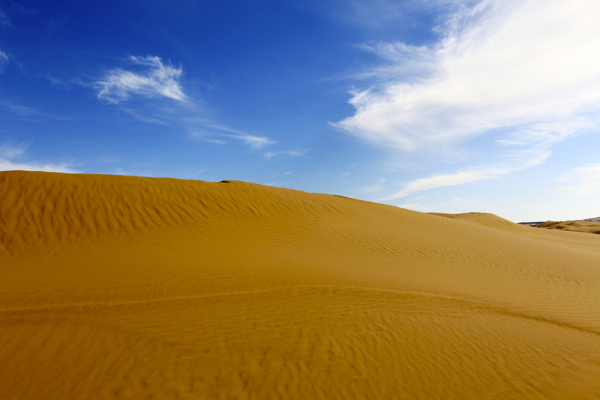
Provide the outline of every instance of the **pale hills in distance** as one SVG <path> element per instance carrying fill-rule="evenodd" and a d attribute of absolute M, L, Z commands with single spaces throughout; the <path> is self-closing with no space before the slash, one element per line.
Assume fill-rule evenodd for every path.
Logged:
<path fill-rule="evenodd" d="M 600 217 L 595 218 L 591 218 L 579 220 L 559 221 L 551 221 L 523 222 L 518 224 L 540 228 L 565 230 L 567 231 L 584 232 L 600 234 Z"/>
<path fill-rule="evenodd" d="M 590 219 L 578 221 L 566 221 L 560 222 L 548 221 L 539 225 L 538 228 L 554 229 L 567 231 L 582 232 L 592 233 L 596 234 L 600 234 L 600 222 L 597 222 L 598 218 L 594 219 Z"/>
<path fill-rule="evenodd" d="M 10 171 L 0 174 L 0 399 L 555 399 L 600 399 L 600 235 L 570 232 L 565 229 L 533 229 L 487 213 L 429 214 L 336 196 L 230 181 L 218 183 L 159 178 Z"/>

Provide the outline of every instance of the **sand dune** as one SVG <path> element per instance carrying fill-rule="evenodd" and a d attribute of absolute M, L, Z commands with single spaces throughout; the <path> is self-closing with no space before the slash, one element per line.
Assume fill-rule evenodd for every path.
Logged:
<path fill-rule="evenodd" d="M 0 173 L 0 399 L 558 399 L 599 399 L 600 389 L 600 236 L 524 227 L 489 214 L 425 214 L 399 208 L 340 197 L 270 187 L 235 181 L 217 183 L 115 176 L 54 174 L 15 171 Z"/>
<path fill-rule="evenodd" d="M 581 232 L 600 234 L 600 222 L 573 221 L 556 222 L 552 221 L 547 221 L 538 226 L 540 228 L 560 230 L 568 231 Z"/>

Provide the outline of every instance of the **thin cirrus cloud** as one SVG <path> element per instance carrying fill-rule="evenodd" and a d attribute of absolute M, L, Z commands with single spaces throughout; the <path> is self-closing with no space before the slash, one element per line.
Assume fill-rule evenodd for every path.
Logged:
<path fill-rule="evenodd" d="M 276 156 L 283 155 L 287 155 L 293 157 L 298 157 L 303 155 L 308 151 L 306 150 L 301 150 L 303 151 L 295 150 L 287 150 L 289 151 L 283 150 L 285 151 L 268 151 L 264 153 L 265 158 L 269 160 L 274 157 Z"/>
<path fill-rule="evenodd" d="M 130 56 L 125 60 L 137 70 L 135 71 L 114 68 L 106 72 L 103 77 L 94 83 L 99 98 L 119 106 L 124 111 L 141 121 L 149 123 L 177 126 L 182 128 L 193 138 L 215 144 L 225 144 L 231 139 L 237 140 L 255 149 L 262 149 L 276 143 L 268 138 L 249 134 L 217 124 L 209 118 L 205 116 L 206 112 L 200 101 L 185 94 L 182 81 L 183 69 L 167 65 L 158 56 Z M 140 99 L 163 99 L 172 100 L 171 104 L 158 103 L 151 107 L 136 105 L 127 102 L 135 98 Z"/>
<path fill-rule="evenodd" d="M 0 8 L 0 26 L 8 27 L 12 26 L 12 24 L 10 20 L 6 15 L 2 8 Z"/>
<path fill-rule="evenodd" d="M 72 168 L 71 164 L 67 163 L 53 164 L 54 163 L 46 164 L 40 163 L 19 161 L 25 152 L 27 146 L 13 146 L 6 144 L 0 146 L 0 171 L 22 170 L 27 171 L 61 172 L 62 173 L 75 173 L 80 172 Z"/>
<path fill-rule="evenodd" d="M 0 50 L 0 73 L 3 73 L 6 68 L 7 65 L 9 60 L 8 56 L 4 52 Z"/>
<path fill-rule="evenodd" d="M 195 133 L 194 136 L 200 139 L 203 139 L 207 141 L 212 141 L 221 144 L 227 143 L 226 139 L 229 138 L 240 140 L 245 143 L 256 149 L 262 149 L 268 146 L 275 144 L 276 142 L 264 137 L 252 135 L 246 133 L 238 130 L 210 123 L 205 121 L 204 126 L 210 130 L 209 134 L 203 133 Z M 214 138 L 216 135 L 217 139 Z"/>
<path fill-rule="evenodd" d="M 407 183 L 402 190 L 388 197 L 380 200 L 387 201 L 405 197 L 412 193 L 447 186 L 454 186 L 482 180 L 492 179 L 537 165 L 542 164 L 551 155 L 550 151 L 523 151 L 517 158 L 521 159 L 521 163 L 516 163 L 512 166 L 496 167 L 487 167 L 456 172 L 451 174 L 442 174 L 426 178 L 422 178 Z"/>
<path fill-rule="evenodd" d="M 377 84 L 366 90 L 353 91 L 350 102 L 356 109 L 355 115 L 333 124 L 348 133 L 376 144 L 394 147 L 409 152 L 452 146 L 485 135 L 497 137 L 500 131 L 504 136 L 491 143 L 507 154 L 523 151 L 540 153 L 536 159 L 542 159 L 550 147 L 568 138 L 597 126 L 600 107 L 600 27 L 596 20 L 600 12 L 600 3 L 594 0 L 484 0 L 471 7 L 465 7 L 449 16 L 439 28 L 441 39 L 432 46 L 415 47 L 402 43 L 372 43 L 359 46 L 385 60 L 383 65 L 355 77 L 375 80 Z M 433 185 L 445 181 L 449 183 L 491 178 L 520 168 L 513 165 L 481 172 L 462 172 L 430 178 L 429 184 L 410 182 L 406 188 Z"/>
<path fill-rule="evenodd" d="M 137 72 L 128 71 L 118 68 L 112 69 L 106 72 L 103 78 L 97 81 L 95 85 L 98 90 L 98 97 L 113 103 L 119 103 L 130 98 L 133 95 L 149 98 L 163 96 L 178 101 L 185 101 L 186 97 L 181 87 L 180 80 L 182 73 L 182 69 L 173 67 L 169 65 L 165 65 L 160 57 L 152 56 L 142 57 L 130 56 L 127 60 L 131 65 L 145 67 L 145 70 Z"/>
<path fill-rule="evenodd" d="M 268 139 L 268 138 L 251 135 L 245 134 L 222 134 L 222 136 L 230 137 L 236 139 L 240 140 L 251 146 L 252 148 L 261 149 L 272 144 L 277 143 Z"/>

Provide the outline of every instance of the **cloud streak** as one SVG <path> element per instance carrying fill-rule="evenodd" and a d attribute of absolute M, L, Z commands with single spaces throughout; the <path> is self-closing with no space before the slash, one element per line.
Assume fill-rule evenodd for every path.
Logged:
<path fill-rule="evenodd" d="M 361 194 L 368 194 L 378 192 L 383 190 L 383 185 L 386 181 L 385 178 L 379 178 L 376 184 L 365 187 L 361 190 Z"/>
<path fill-rule="evenodd" d="M 276 156 L 283 155 L 287 155 L 293 157 L 298 157 L 304 155 L 308 150 L 299 151 L 297 150 L 287 150 L 289 151 L 283 150 L 285 151 L 273 151 L 265 152 L 264 155 L 268 160 Z"/>
<path fill-rule="evenodd" d="M 45 164 L 17 161 L 25 152 L 26 146 L 20 146 L 16 147 L 5 144 L 0 147 L 0 171 L 20 170 L 29 171 L 59 172 L 64 173 L 74 173 L 81 172 L 72 168 L 72 165 L 68 163 L 58 163 L 60 164 L 51 163 Z"/>
<path fill-rule="evenodd" d="M 276 143 L 276 142 L 264 137 L 252 135 L 246 133 L 235 129 L 213 124 L 205 121 L 204 126 L 213 132 L 205 132 L 194 135 L 199 138 L 202 138 L 206 136 L 219 136 L 223 138 L 230 138 L 242 141 L 256 149 L 261 149 Z M 219 144 L 223 144 L 227 142 L 224 140 L 214 139 L 208 138 L 204 138 L 204 140 L 217 142 Z"/>
<path fill-rule="evenodd" d="M 3 73 L 5 70 L 9 60 L 8 56 L 4 52 L 0 50 L 0 73 Z"/>
<path fill-rule="evenodd" d="M 99 80 L 94 84 L 98 91 L 98 98 L 103 99 L 116 104 L 128 99 L 133 95 L 149 98 L 164 97 L 181 102 L 185 101 L 187 98 L 182 89 L 181 82 L 182 69 L 163 64 L 161 57 L 152 56 L 142 57 L 130 56 L 127 61 L 134 66 L 142 67 L 142 71 L 133 72 L 117 68 L 110 70 Z"/>
<path fill-rule="evenodd" d="M 407 183 L 402 190 L 381 201 L 387 201 L 400 198 L 405 197 L 412 193 L 441 187 L 454 186 L 477 181 L 497 178 L 501 176 L 537 165 L 542 164 L 550 155 L 549 151 L 543 152 L 522 153 L 522 158 L 528 161 L 523 161 L 519 164 L 507 167 L 489 167 L 460 171 L 450 174 L 444 174 L 436 175 L 431 177 L 418 179 Z"/>

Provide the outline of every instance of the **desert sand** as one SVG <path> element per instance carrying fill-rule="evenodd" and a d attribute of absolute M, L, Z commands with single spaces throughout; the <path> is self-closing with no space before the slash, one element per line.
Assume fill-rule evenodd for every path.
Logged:
<path fill-rule="evenodd" d="M 169 179 L 12 171 L 0 173 L 0 399 L 579 399 L 600 399 L 600 235 L 531 228 L 518 225 L 490 214 L 428 214 L 331 195 L 314 194 L 235 181 L 215 183 Z"/>

